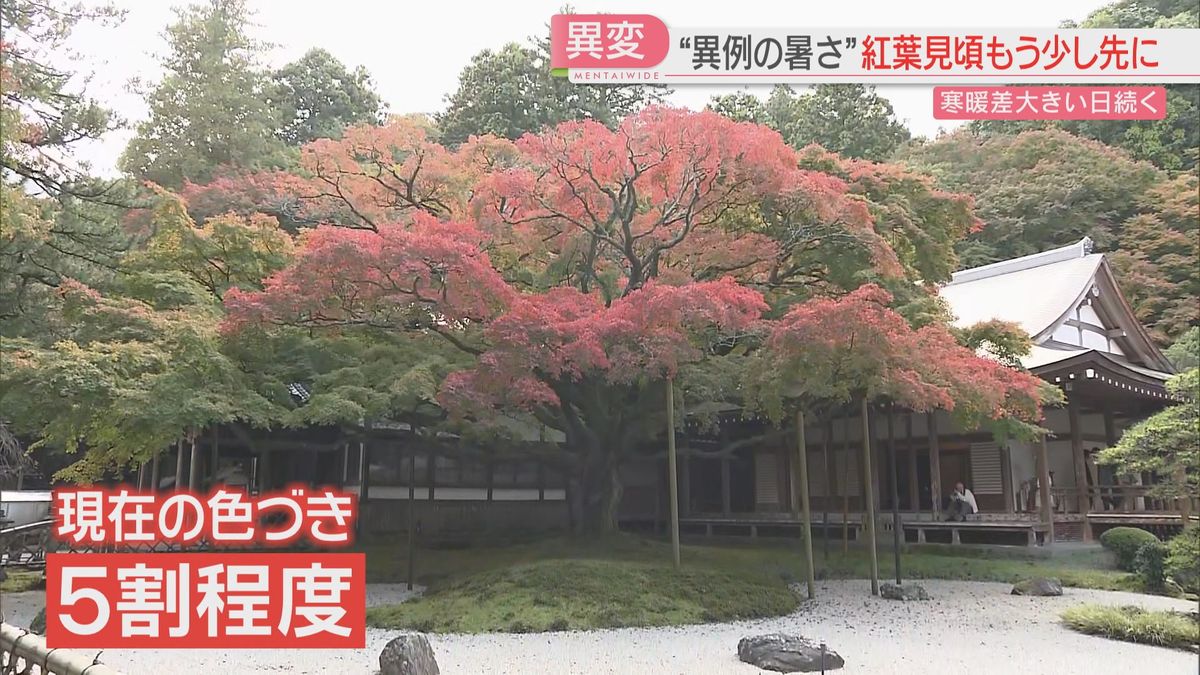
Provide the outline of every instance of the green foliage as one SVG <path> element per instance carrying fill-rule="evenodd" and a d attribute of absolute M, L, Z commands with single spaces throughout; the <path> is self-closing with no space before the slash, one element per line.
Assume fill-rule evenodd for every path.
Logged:
<path fill-rule="evenodd" d="M 1168 498 L 1195 495 L 1200 485 L 1200 369 L 1194 368 L 1167 381 L 1166 389 L 1180 403 L 1160 411 L 1125 431 L 1116 445 L 1101 452 L 1097 462 L 1116 465 L 1120 473 L 1156 472 L 1162 479 L 1150 492 L 1155 495 Z"/>
<path fill-rule="evenodd" d="M 179 10 L 177 21 L 166 29 L 170 52 L 163 58 L 164 77 L 147 97 L 151 116 L 137 127 L 137 134 L 130 142 L 121 159 L 121 167 L 137 177 L 171 189 L 179 189 L 187 182 L 208 182 L 219 167 L 230 166 L 248 169 L 281 165 L 286 159 L 281 142 L 274 136 L 279 124 L 276 109 L 269 104 L 270 81 L 258 62 L 264 47 L 247 34 L 251 15 L 245 0 L 209 0 Z"/>
<path fill-rule="evenodd" d="M 1166 574 L 1187 591 L 1193 593 L 1200 593 L 1200 526 L 1193 525 L 1186 528 L 1179 534 L 1167 542 L 1168 552 L 1166 563 Z"/>
<path fill-rule="evenodd" d="M 77 144 L 98 139 L 117 124 L 112 115 L 89 96 L 85 78 L 66 67 L 71 61 L 67 47 L 72 31 L 80 25 L 104 25 L 119 16 L 110 6 L 79 7 L 56 1 L 11 0 L 0 4 L 0 32 L 4 44 L 0 52 L 0 88 L 4 97 L 0 112 L 0 331 L 4 335 L 44 336 L 51 328 L 47 311 L 53 302 L 54 288 L 66 277 L 103 285 L 111 276 L 116 260 L 131 242 L 117 222 L 122 208 L 134 203 L 132 191 L 126 183 L 94 179 L 72 155 Z"/>
<path fill-rule="evenodd" d="M 1116 527 L 1105 531 L 1100 538 L 1101 545 L 1116 554 L 1118 566 L 1127 571 L 1136 571 L 1136 560 L 1139 549 L 1146 543 L 1158 543 L 1158 539 L 1148 531 L 1132 527 Z"/>
<path fill-rule="evenodd" d="M 274 88 L 270 98 L 278 110 L 278 116 L 281 126 L 277 132 L 278 137 L 288 145 L 296 147 L 317 139 L 339 137 L 346 127 L 362 123 L 381 123 L 385 105 L 375 91 L 369 73 L 360 66 L 351 71 L 325 49 L 313 48 L 298 60 L 287 65 L 274 73 Z"/>
<path fill-rule="evenodd" d="M 776 85 L 765 103 L 746 91 L 713 98 L 708 107 L 737 121 L 748 121 L 767 125 L 780 132 L 788 143 L 798 149 L 814 143 L 843 157 L 879 161 L 888 160 L 898 147 L 910 139 L 910 134 L 906 127 L 896 119 L 890 101 L 876 93 L 874 86 L 858 84 L 823 84 L 799 95 L 786 85 Z"/>
<path fill-rule="evenodd" d="M 1200 326 L 1194 326 L 1176 340 L 1164 353 L 1177 371 L 1181 372 L 1200 367 Z"/>
<path fill-rule="evenodd" d="M 1163 120 L 1082 120 L 1060 121 L 979 121 L 971 123 L 970 128 L 980 134 L 1012 134 L 1033 129 L 1057 128 L 1125 150 L 1134 158 L 1150 162 L 1163 169 L 1174 172 L 1195 170 L 1200 154 L 1200 85 L 1187 84 L 1167 86 L 1167 110 Z M 1065 21 L 1063 26 L 1087 28 L 1200 28 L 1200 8 L 1191 0 L 1150 1 L 1146 0 L 1118 0 L 1095 10 L 1081 22 Z"/>
<path fill-rule="evenodd" d="M 983 227 L 958 249 L 964 265 L 974 266 L 1029 254 L 1076 241 L 1088 235 L 1102 248 L 1115 244 L 1120 224 L 1139 213 L 1138 201 L 1161 176 L 1151 165 L 1133 161 L 1118 151 L 1059 130 L 1031 131 L 1015 136 L 998 135 L 981 138 L 965 131 L 948 134 L 933 142 L 911 148 L 901 156 L 905 162 L 936 177 L 941 188 L 973 194 Z"/>
<path fill-rule="evenodd" d="M 799 601 L 782 580 L 757 571 L 740 571 L 688 565 L 677 571 L 667 561 L 649 562 L 594 560 L 544 560 L 475 574 L 452 581 L 416 600 L 368 610 L 368 624 L 376 627 L 413 629 L 429 632 L 529 632 L 551 630 L 673 625 L 761 618 L 782 615 L 794 610 Z"/>
<path fill-rule="evenodd" d="M 1029 353 L 1032 343 L 1028 334 L 1019 325 L 998 320 L 992 320 L 953 330 L 959 343 L 975 351 L 982 350 L 1006 365 L 1015 368 L 1021 368 L 1021 358 Z"/>
<path fill-rule="evenodd" d="M 0 348 L 5 367 L 0 374 L 0 406 L 18 431 L 39 440 L 31 447 L 84 453 L 83 457 L 56 477 L 71 480 L 93 480 L 122 471 L 129 464 L 147 460 L 178 439 L 213 424 L 235 421 L 263 425 L 280 415 L 279 403 L 287 394 L 264 392 L 225 352 L 224 339 L 217 329 L 223 313 L 218 294 L 232 285 L 253 285 L 286 259 L 291 240 L 265 223 L 242 224 L 233 216 L 196 228 L 177 199 L 166 195 L 156 213 L 156 230 L 142 249 L 120 261 L 117 276 L 104 293 L 71 279 L 60 283 L 49 310 L 52 332 L 27 338 L 7 339 Z"/>
<path fill-rule="evenodd" d="M 495 51 L 487 49 L 475 55 L 461 73 L 457 90 L 447 97 L 448 108 L 436 117 L 442 142 L 451 146 L 462 144 L 473 135 L 491 134 L 510 139 L 565 121 L 591 119 L 613 127 L 623 118 L 650 104 L 662 101 L 670 91 L 662 87 L 635 85 L 576 85 L 561 77 L 552 77 L 549 65 L 549 40 L 539 40 L 526 45 L 510 43 Z"/>
<path fill-rule="evenodd" d="M 1166 578 L 1166 571 L 1165 564 L 1168 553 L 1167 546 L 1158 540 L 1145 542 L 1138 548 L 1134 561 L 1134 569 L 1148 589 L 1161 589 L 1165 586 Z"/>
<path fill-rule="evenodd" d="M 1078 605 L 1063 612 L 1062 617 L 1065 625 L 1074 630 L 1084 633 L 1124 641 L 1189 650 L 1195 650 L 1200 643 L 1200 623 L 1194 617 L 1171 611 L 1152 611 L 1133 606 Z"/>

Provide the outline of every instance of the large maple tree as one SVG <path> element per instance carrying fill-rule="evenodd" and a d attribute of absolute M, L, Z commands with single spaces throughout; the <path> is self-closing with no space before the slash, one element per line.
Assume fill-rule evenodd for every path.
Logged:
<path fill-rule="evenodd" d="M 664 387 L 677 386 L 693 400 L 737 402 L 743 397 L 735 373 L 750 355 L 774 348 L 773 330 L 796 323 L 796 312 L 823 313 L 829 300 L 871 280 L 931 298 L 916 282 L 953 268 L 952 260 L 932 261 L 939 249 L 928 242 L 966 232 L 976 224 L 964 199 L 933 190 L 898 169 L 840 164 L 836 158 L 805 162 L 773 130 L 707 113 L 652 107 L 611 129 L 594 122 L 569 122 L 513 142 L 475 137 L 452 152 L 439 147 L 409 121 L 398 128 L 353 128 L 340 140 L 319 141 L 303 151 L 307 168 L 297 188 L 328 223 L 302 234 L 294 262 L 266 279 L 261 290 L 230 289 L 226 294 L 226 335 L 322 330 L 340 336 L 373 333 L 401 334 L 451 345 L 471 360 L 442 379 L 434 401 L 452 417 L 485 427 L 498 416 L 518 417 L 561 433 L 556 459 L 571 476 L 583 526 L 600 531 L 613 528 L 621 493 L 620 468 L 637 457 L 658 452 L 665 424 Z M 858 392 L 922 406 L 950 407 L 960 398 L 996 414 L 1028 392 L 1028 381 L 1007 379 L 1011 371 L 958 346 L 941 324 L 936 328 L 895 332 L 868 330 L 894 354 L 935 351 L 940 368 L 922 370 L 922 379 L 882 378 Z M 942 229 L 935 238 L 921 236 L 919 225 L 899 229 L 880 209 L 899 203 L 921 204 Z M 877 288 L 869 300 L 883 307 L 893 298 Z M 888 321 L 908 326 L 902 315 L 889 310 Z M 862 342 L 855 354 L 870 353 L 870 341 Z"/>

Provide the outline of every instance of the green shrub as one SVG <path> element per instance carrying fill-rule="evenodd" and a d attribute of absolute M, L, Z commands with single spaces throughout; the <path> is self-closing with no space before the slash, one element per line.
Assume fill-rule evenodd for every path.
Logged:
<path fill-rule="evenodd" d="M 1137 574 L 1146 585 L 1148 589 L 1157 590 L 1164 588 L 1166 580 L 1165 563 L 1168 551 L 1167 546 L 1159 541 L 1155 540 L 1146 542 L 1140 546 L 1135 557 L 1134 567 Z"/>
<path fill-rule="evenodd" d="M 1099 635 L 1113 639 L 1190 650 L 1194 650 L 1200 642 L 1200 623 L 1193 617 L 1176 612 L 1164 611 L 1148 611 L 1136 606 L 1079 605 L 1063 611 L 1062 619 L 1069 628 L 1088 634 Z"/>
<path fill-rule="evenodd" d="M 1193 526 L 1187 528 L 1180 534 L 1172 538 L 1167 544 L 1168 554 L 1166 561 L 1166 573 L 1177 583 L 1186 590 L 1193 593 L 1200 593 L 1200 526 Z"/>
<path fill-rule="evenodd" d="M 1115 527 L 1104 532 L 1100 538 L 1101 545 L 1112 551 L 1116 555 L 1118 567 L 1126 571 L 1132 572 L 1136 571 L 1136 558 L 1139 548 L 1147 542 L 1158 541 L 1154 535 L 1142 529 L 1130 527 Z"/>

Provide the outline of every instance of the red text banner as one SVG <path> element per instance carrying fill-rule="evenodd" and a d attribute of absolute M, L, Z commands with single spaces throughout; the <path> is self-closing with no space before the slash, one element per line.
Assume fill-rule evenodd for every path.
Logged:
<path fill-rule="evenodd" d="M 46 638 L 48 647 L 89 649 L 124 648 L 359 648 L 365 647 L 365 555 L 360 553 L 290 553 L 248 554 L 232 553 L 80 554 L 68 553 L 47 555 Z"/>
<path fill-rule="evenodd" d="M 1166 112 L 1166 87 L 1092 86 L 1028 86 L 972 87 L 947 86 L 934 88 L 934 118 L 941 120 L 1153 120 L 1164 119 Z"/>

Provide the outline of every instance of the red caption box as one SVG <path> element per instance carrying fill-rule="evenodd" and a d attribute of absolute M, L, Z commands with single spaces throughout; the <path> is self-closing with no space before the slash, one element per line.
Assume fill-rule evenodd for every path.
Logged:
<path fill-rule="evenodd" d="M 47 555 L 46 638 L 49 648 L 361 648 L 365 646 L 365 555 L 360 553 L 280 553 L 258 554 L 229 553 L 87 554 L 65 553 Z"/>

